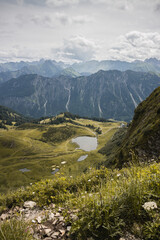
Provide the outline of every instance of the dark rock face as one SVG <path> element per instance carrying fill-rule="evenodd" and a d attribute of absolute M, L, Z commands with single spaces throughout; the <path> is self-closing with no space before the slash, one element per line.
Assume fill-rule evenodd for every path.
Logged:
<path fill-rule="evenodd" d="M 24 75 L 16 79 L 12 79 L 2 84 L 0 88 L 0 105 L 8 106 L 21 113 L 29 116 L 36 117 L 55 115 L 61 112 L 67 111 L 84 116 L 92 117 L 113 118 L 119 120 L 123 120 L 127 121 L 131 120 L 136 106 L 148 96 L 154 89 L 160 85 L 160 77 L 154 74 L 137 72 L 130 71 L 122 72 L 115 70 L 111 71 L 100 71 L 87 77 L 82 77 L 72 78 L 65 76 L 51 78 L 43 77 L 36 75 Z"/>

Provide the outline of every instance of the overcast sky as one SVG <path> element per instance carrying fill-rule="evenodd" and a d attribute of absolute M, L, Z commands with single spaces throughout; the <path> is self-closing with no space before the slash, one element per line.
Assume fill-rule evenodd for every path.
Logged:
<path fill-rule="evenodd" d="M 67 62 L 84 61 L 95 59 L 99 60 L 108 59 L 114 59 L 131 61 L 135 60 L 143 60 L 146 58 L 155 57 L 160 59 L 160 0 L 0 0 L 0 62 L 25 60 L 30 61 L 42 58 L 49 59 L 62 60 Z"/>

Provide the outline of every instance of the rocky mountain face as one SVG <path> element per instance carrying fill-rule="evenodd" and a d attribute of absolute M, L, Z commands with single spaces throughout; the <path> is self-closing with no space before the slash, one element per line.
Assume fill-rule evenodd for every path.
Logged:
<path fill-rule="evenodd" d="M 97 61 L 95 60 L 85 62 L 70 64 L 66 64 L 62 62 L 57 62 L 53 60 L 47 60 L 41 59 L 40 61 L 26 62 L 23 61 L 19 62 L 0 63 L 0 83 L 10 80 L 12 78 L 16 78 L 22 75 L 29 74 L 36 74 L 47 77 L 50 77 L 63 75 L 73 77 L 77 77 L 81 75 L 84 76 L 88 76 L 101 70 L 107 71 L 110 70 L 118 70 L 123 71 L 130 70 L 144 72 L 151 72 L 160 73 L 160 61 L 155 58 L 151 58 L 144 61 L 137 61 L 129 62 L 114 60 L 116 61 L 110 60 Z"/>
<path fill-rule="evenodd" d="M 36 74 L 47 77 L 52 77 L 56 75 L 61 75 L 61 72 L 63 72 L 63 68 L 58 64 L 54 61 L 48 60 L 44 61 L 41 61 L 36 64 L 32 64 L 20 65 L 18 70 L 14 71 L 4 71 L 0 72 L 0 83 L 5 82 L 11 79 L 12 78 L 16 78 L 22 75 L 29 74 Z M 23 66 L 21 69 L 20 66 Z"/>
<path fill-rule="evenodd" d="M 0 93 L 0 105 L 8 106 L 23 114 L 37 118 L 43 116 L 55 115 L 61 112 L 67 111 L 84 116 L 92 117 L 111 118 L 128 121 L 132 119 L 133 113 L 138 104 L 146 98 L 154 89 L 160 85 L 160 77 L 154 74 L 129 71 L 122 72 L 115 70 L 111 71 L 100 71 L 87 77 L 83 77 L 71 78 L 67 76 L 63 76 L 51 78 L 48 78 L 36 75 L 24 75 L 16 79 L 12 79 L 6 82 L 1 84 Z"/>
<path fill-rule="evenodd" d="M 110 60 L 98 61 L 94 60 L 86 62 L 78 63 L 73 64 L 72 67 L 77 71 L 80 73 L 94 73 L 100 70 L 106 70 L 104 71 L 111 70 L 118 70 L 123 71 L 130 70 L 144 72 L 155 72 L 159 73 L 160 71 L 160 60 L 158 60 L 155 58 L 149 58 L 151 59 L 147 59 L 144 61 L 136 61 L 130 62 L 122 61 L 114 60 L 116 61 Z"/>

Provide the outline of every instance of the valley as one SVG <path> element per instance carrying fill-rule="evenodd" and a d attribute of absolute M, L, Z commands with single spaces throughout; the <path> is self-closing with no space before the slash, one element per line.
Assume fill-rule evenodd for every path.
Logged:
<path fill-rule="evenodd" d="M 76 119 L 71 123 L 64 123 L 57 125 L 44 124 L 43 121 L 39 124 L 35 124 L 27 123 L 16 127 L 14 126 L 7 126 L 9 130 L 0 129 L 0 173 L 1 171 L 0 180 L 0 191 L 3 192 L 9 191 L 18 187 L 25 186 L 42 179 L 49 178 L 54 178 L 54 174 L 51 173 L 56 169 L 60 170 L 55 174 L 73 177 L 81 174 L 91 167 L 95 167 L 102 163 L 105 157 L 97 151 L 105 145 L 106 141 L 110 139 L 120 126 L 121 122 L 100 122 L 79 118 L 81 119 Z M 87 152 L 80 149 L 76 149 L 76 145 L 71 140 L 78 136 L 84 136 L 97 137 L 98 145 L 97 149 L 92 151 Z M 78 162 L 77 161 L 81 156 L 87 153 L 88 157 L 84 161 Z M 102 132 L 100 135 L 95 132 L 97 128 L 100 128 Z M 22 169 L 27 169 L 30 171 L 24 172 L 19 170 Z M 85 126 L 94 126 L 96 129 L 92 129 Z"/>

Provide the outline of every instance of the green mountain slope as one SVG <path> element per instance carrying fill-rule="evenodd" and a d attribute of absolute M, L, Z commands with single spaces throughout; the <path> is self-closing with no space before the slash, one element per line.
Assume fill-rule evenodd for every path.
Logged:
<path fill-rule="evenodd" d="M 147 162 L 160 161 L 160 87 L 159 87 L 153 91 L 152 94 L 135 109 L 135 113 L 132 122 L 129 127 L 125 136 L 123 133 L 121 139 L 122 140 L 118 139 L 119 143 L 118 146 L 116 140 L 116 135 L 110 143 L 114 148 L 114 155 L 113 153 L 113 149 L 111 149 L 112 161 L 110 160 L 106 161 L 106 165 L 115 165 L 121 167 L 128 162 L 133 161 Z M 109 144 L 99 152 L 103 153 L 107 155 L 109 148 Z M 122 130 L 124 134 L 125 129 Z"/>
<path fill-rule="evenodd" d="M 4 123 L 2 124 L 12 124 L 12 122 L 14 122 L 18 124 L 26 122 L 27 122 L 30 120 L 26 117 L 25 117 L 22 115 L 9 108 L 2 106 L 0 106 L 0 121 Z"/>

